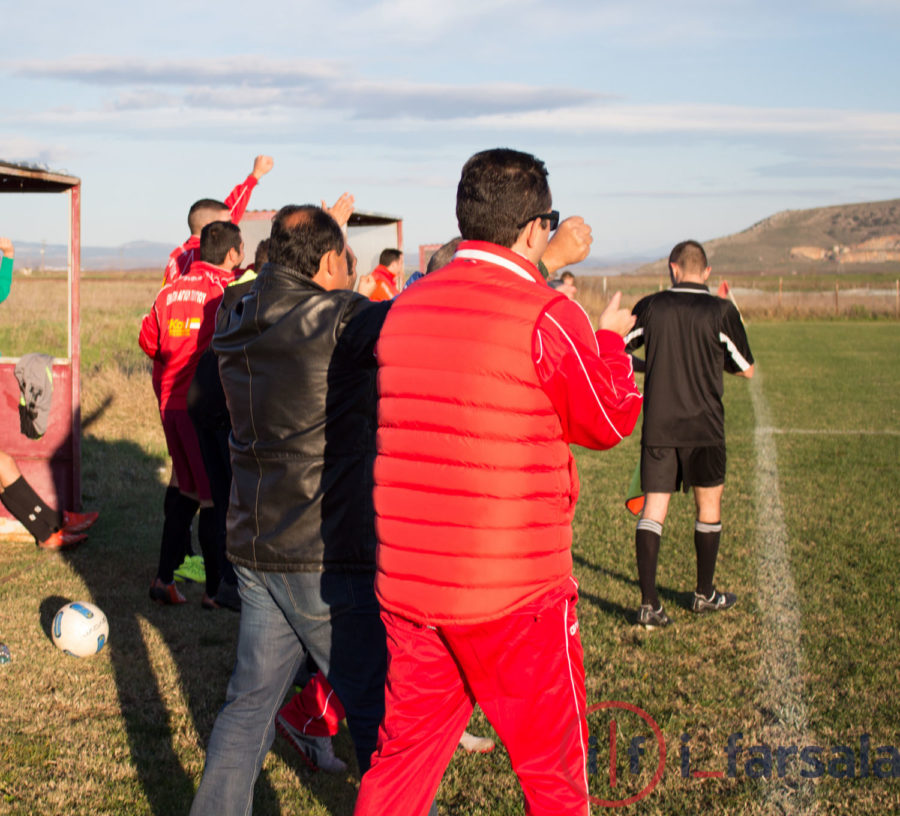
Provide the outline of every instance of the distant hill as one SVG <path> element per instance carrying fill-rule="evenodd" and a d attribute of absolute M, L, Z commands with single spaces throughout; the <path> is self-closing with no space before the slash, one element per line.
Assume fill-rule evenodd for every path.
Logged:
<path fill-rule="evenodd" d="M 162 270 L 174 245 L 145 241 L 134 241 L 115 247 L 102 247 L 82 246 L 81 255 L 81 270 L 113 271 L 118 270 L 124 271 L 139 269 L 158 268 Z M 21 270 L 28 269 L 37 270 L 42 268 L 46 270 L 63 269 L 67 267 L 67 246 L 63 244 L 45 244 L 30 242 L 16 242 L 16 267 Z"/>
<path fill-rule="evenodd" d="M 715 273 L 768 272 L 780 274 L 833 271 L 858 272 L 874 264 L 900 264 L 900 198 L 886 201 L 841 205 L 803 210 L 789 210 L 777 213 L 736 234 L 703 242 Z M 639 274 L 667 274 L 665 258 L 639 268 Z"/>

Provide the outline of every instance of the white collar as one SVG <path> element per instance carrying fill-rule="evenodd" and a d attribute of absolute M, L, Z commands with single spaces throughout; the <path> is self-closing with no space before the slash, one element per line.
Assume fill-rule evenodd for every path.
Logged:
<path fill-rule="evenodd" d="M 505 268 L 513 272 L 523 278 L 535 283 L 535 278 L 524 269 L 513 261 L 490 252 L 477 249 L 466 248 L 458 250 L 454 255 L 454 259 L 458 258 L 476 260 L 488 262 Z"/>

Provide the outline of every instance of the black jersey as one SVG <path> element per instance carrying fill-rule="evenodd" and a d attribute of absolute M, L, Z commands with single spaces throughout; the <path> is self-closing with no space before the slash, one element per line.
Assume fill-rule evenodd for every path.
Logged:
<path fill-rule="evenodd" d="M 633 307 L 636 323 L 625 339 L 627 352 L 645 345 L 644 417 L 642 431 L 642 445 L 656 447 L 682 447 L 724 444 L 723 371 L 736 372 L 747 370 L 754 362 L 740 316 L 731 302 L 712 295 L 704 284 L 683 282 L 670 289 L 643 298 Z"/>

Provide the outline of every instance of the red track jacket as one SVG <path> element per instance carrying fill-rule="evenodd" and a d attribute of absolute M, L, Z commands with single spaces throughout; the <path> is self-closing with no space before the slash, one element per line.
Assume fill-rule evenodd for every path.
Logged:
<path fill-rule="evenodd" d="M 200 357 L 210 343 L 215 327 L 215 315 L 226 286 L 235 279 L 235 273 L 201 261 L 195 261 L 187 272 L 161 289 L 150 312 L 143 319 L 139 336 L 139 345 L 153 361 L 153 385 L 161 410 L 170 409 L 187 410 L 186 397 Z"/>

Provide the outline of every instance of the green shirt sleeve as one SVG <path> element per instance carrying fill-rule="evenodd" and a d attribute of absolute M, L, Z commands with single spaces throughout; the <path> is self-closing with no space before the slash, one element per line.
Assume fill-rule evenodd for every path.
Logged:
<path fill-rule="evenodd" d="M 0 304 L 6 299 L 9 293 L 11 285 L 13 265 L 13 259 L 4 255 L 0 257 Z"/>

